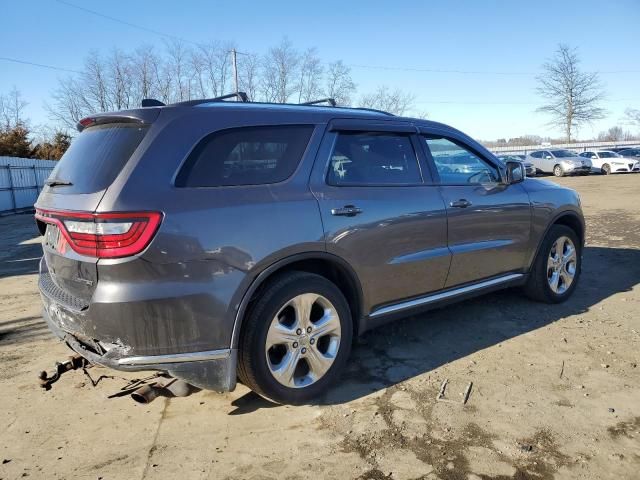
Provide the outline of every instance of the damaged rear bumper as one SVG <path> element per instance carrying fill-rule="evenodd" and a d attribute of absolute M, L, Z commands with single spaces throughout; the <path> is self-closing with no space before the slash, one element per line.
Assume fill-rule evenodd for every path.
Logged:
<path fill-rule="evenodd" d="M 190 384 L 199 388 L 217 391 L 234 391 L 236 383 L 237 349 L 222 349 L 205 351 L 158 355 L 129 355 L 124 347 L 114 345 L 107 347 L 97 340 L 87 338 L 72 329 L 73 321 L 73 312 L 67 310 L 42 294 L 42 298 L 44 305 L 43 316 L 50 329 L 55 335 L 66 343 L 68 347 L 92 363 L 117 370 L 128 371 L 156 370 L 165 372 Z"/>

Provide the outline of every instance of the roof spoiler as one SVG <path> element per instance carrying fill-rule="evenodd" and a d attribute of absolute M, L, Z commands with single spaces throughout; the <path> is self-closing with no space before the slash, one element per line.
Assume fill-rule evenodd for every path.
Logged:
<path fill-rule="evenodd" d="M 119 112 L 111 112 L 92 115 L 79 120 L 76 126 L 78 131 L 82 132 L 86 128 L 94 126 L 115 123 L 128 123 L 144 125 L 148 125 L 154 122 L 159 115 L 161 109 L 132 109 Z"/>

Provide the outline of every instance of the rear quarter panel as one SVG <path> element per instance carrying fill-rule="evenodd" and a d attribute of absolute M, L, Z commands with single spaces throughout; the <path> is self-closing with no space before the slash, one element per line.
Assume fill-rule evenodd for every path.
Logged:
<path fill-rule="evenodd" d="M 99 291 L 93 298 L 98 304 L 105 303 L 135 324 L 125 326 L 134 345 L 142 345 L 145 354 L 155 354 L 161 351 L 185 352 L 229 347 L 237 309 L 250 284 L 262 270 L 282 258 L 301 252 L 324 251 L 323 231 L 317 203 L 308 187 L 308 178 L 325 125 L 317 125 L 301 162 L 291 178 L 277 184 L 235 187 L 175 188 L 173 181 L 182 163 L 199 140 L 214 131 L 237 126 L 313 123 L 289 114 L 280 121 L 277 114 L 270 113 L 268 120 L 253 112 L 213 114 L 204 108 L 191 107 L 186 110 L 178 108 L 162 114 L 149 133 L 155 139 L 137 162 L 130 162 L 108 190 L 97 211 L 155 210 L 163 212 L 164 219 L 151 245 L 138 257 L 131 259 L 98 261 Z"/>

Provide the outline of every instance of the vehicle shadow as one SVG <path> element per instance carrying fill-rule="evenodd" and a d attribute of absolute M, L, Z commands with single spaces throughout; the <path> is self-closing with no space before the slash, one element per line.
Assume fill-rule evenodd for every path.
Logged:
<path fill-rule="evenodd" d="M 40 258 L 42 254 L 42 248 L 38 232 L 35 223 L 31 214 L 17 214 L 0 217 L 0 279 L 10 277 L 37 273 Z"/>
<path fill-rule="evenodd" d="M 543 327 L 563 318 L 587 312 L 595 305 L 614 294 L 629 291 L 640 282 L 640 249 L 593 247 L 586 247 L 584 253 L 584 268 L 578 287 L 571 298 L 563 304 L 551 305 L 537 303 L 526 298 L 519 289 L 508 289 L 396 321 L 366 333 L 356 342 L 345 372 L 332 388 L 315 404 L 326 405 L 339 404 L 358 399 L 416 376 L 433 371 L 444 365 L 510 339 Z M 266 401 L 252 394 L 241 397 L 242 410 L 233 411 L 236 415 L 264 408 Z"/>
<path fill-rule="evenodd" d="M 563 318 L 587 312 L 595 305 L 614 294 L 629 291 L 640 282 L 640 249 L 595 247 L 586 247 L 584 253 L 584 265 L 580 282 L 572 297 L 566 303 L 554 305 L 541 304 L 527 299 L 519 289 L 510 289 L 493 293 L 454 305 L 399 320 L 365 334 L 354 348 L 346 372 L 331 390 L 320 400 L 319 404 L 333 404 L 351 401 L 424 373 L 435 370 L 446 364 L 507 340 L 543 327 Z"/>

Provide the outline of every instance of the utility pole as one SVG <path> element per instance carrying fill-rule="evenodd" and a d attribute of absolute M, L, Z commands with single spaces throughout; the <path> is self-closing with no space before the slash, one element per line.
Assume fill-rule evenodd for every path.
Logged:
<path fill-rule="evenodd" d="M 234 76 L 235 88 L 235 92 L 238 93 L 239 91 L 238 71 L 237 64 L 237 53 L 235 48 L 231 50 L 232 55 L 232 59 Z M 239 100 L 236 96 L 236 101 L 240 101 Z"/>

